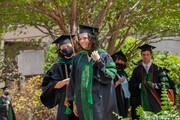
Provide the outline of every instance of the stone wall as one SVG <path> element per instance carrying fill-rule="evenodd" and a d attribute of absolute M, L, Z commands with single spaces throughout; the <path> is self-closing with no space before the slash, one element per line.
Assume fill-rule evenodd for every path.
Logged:
<path fill-rule="evenodd" d="M 44 55 L 44 50 L 26 50 L 24 51 L 20 51 L 20 53 L 17 57 L 17 61 L 18 67 L 19 72 L 26 76 L 29 75 L 35 75 L 42 74 L 44 73 L 43 69 L 43 65 L 45 60 L 43 59 L 45 58 Z"/>

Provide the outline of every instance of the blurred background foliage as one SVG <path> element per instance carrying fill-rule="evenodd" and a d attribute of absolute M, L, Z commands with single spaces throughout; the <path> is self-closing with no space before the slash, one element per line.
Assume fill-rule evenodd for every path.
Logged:
<path fill-rule="evenodd" d="M 21 87 L 20 91 L 15 88 L 17 87 L 14 87 L 11 89 L 12 103 L 14 107 L 14 110 L 16 115 L 16 119 L 19 120 L 54 120 L 55 118 L 55 108 L 51 109 L 46 108 L 41 102 L 40 100 L 40 96 L 42 92 L 41 89 L 42 76 L 34 76 L 30 78 L 21 86 Z"/>

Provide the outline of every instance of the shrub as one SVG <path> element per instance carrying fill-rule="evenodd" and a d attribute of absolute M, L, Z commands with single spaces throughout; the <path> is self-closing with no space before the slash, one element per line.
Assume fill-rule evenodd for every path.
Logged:
<path fill-rule="evenodd" d="M 175 106 L 172 106 L 172 104 L 169 99 L 168 96 L 165 86 L 164 86 L 162 90 L 162 108 L 161 106 L 162 110 L 158 113 L 156 114 L 148 111 L 144 111 L 142 107 L 140 105 L 137 109 L 137 113 L 140 117 L 141 120 L 180 120 L 180 115 L 178 111 Z"/>
<path fill-rule="evenodd" d="M 27 82 L 23 84 L 20 91 L 19 92 L 16 88 L 12 89 L 12 103 L 14 107 L 14 109 L 16 116 L 17 120 L 51 120 L 55 119 L 55 109 L 48 109 L 41 103 L 40 98 L 41 92 L 42 94 L 41 88 L 42 76 L 35 76 L 27 80 Z"/>

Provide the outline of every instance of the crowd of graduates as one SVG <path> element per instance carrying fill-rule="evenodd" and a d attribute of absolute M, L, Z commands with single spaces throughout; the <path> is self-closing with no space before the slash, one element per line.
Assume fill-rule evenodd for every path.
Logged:
<path fill-rule="evenodd" d="M 81 49 L 78 53 L 75 53 L 75 47 L 72 41 L 75 35 L 62 35 L 55 40 L 52 44 L 57 44 L 58 48 L 57 52 L 58 58 L 44 76 L 42 83 L 42 92 L 40 99 L 44 106 L 50 109 L 58 105 L 56 116 L 56 120 L 115 120 L 119 119 L 111 112 L 114 112 L 125 118 L 129 117 L 128 112 L 129 107 L 131 106 L 131 112 L 130 117 L 134 120 L 140 118 L 136 113 L 136 109 L 138 106 L 142 106 L 143 110 L 157 113 L 161 111 L 161 90 L 164 85 L 167 89 L 170 100 L 174 103 L 175 94 L 178 94 L 178 89 L 176 85 L 168 76 L 168 71 L 166 68 L 162 68 L 153 63 L 151 59 L 153 54 L 152 51 L 155 47 L 148 44 L 145 44 L 139 47 L 142 58 L 133 71 L 131 78 L 130 79 L 125 71 L 127 59 L 122 50 L 119 51 L 112 55 L 108 54 L 105 50 L 99 48 L 98 39 L 98 29 L 90 26 L 80 25 L 78 35 L 77 33 L 78 43 Z M 10 120 L 15 119 L 13 109 L 10 105 L 10 101 L 7 103 L 4 97 L 7 95 L 3 95 L 0 100 L 0 110 L 4 110 L 6 112 L 0 112 L 0 120 Z M 8 112 L 11 107 L 11 111 L 9 114 Z M 10 114 L 12 118 L 8 118 Z"/>
<path fill-rule="evenodd" d="M 72 40 L 73 40 L 74 35 L 63 35 L 54 41 L 58 46 L 58 51 L 59 59 L 57 60 L 46 74 L 43 80 L 42 85 L 42 91 L 41 100 L 44 105 L 49 108 L 52 108 L 58 104 L 58 108 L 56 120 L 114 120 L 119 119 L 112 114 L 112 112 L 118 113 L 123 119 L 128 117 L 128 109 L 131 105 L 131 115 L 130 115 L 133 120 L 140 118 L 136 113 L 136 109 L 139 105 L 146 111 L 150 111 L 156 113 L 161 112 L 161 88 L 165 85 L 167 89 L 171 99 L 174 103 L 174 94 L 178 94 L 178 90 L 176 85 L 173 81 L 169 79 L 166 68 L 162 68 L 152 63 L 152 51 L 155 47 L 148 44 L 145 44 L 139 47 L 141 54 L 142 58 L 133 72 L 130 79 L 124 69 L 126 68 L 127 59 L 122 50 L 119 51 L 112 55 L 109 54 L 98 46 L 98 28 L 93 27 L 84 25 L 80 25 L 79 28 L 78 39 L 78 43 L 81 49 L 78 53 L 74 52 L 73 44 Z"/>

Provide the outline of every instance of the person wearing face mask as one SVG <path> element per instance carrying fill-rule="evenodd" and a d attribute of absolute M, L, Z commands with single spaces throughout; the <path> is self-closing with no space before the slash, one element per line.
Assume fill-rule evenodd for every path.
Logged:
<path fill-rule="evenodd" d="M 72 105 L 71 101 L 67 101 L 67 97 L 69 80 L 69 76 L 71 69 L 73 57 L 73 47 L 71 43 L 71 40 L 74 35 L 62 35 L 54 41 L 53 44 L 57 44 L 58 48 L 57 52 L 59 57 L 58 59 L 48 71 L 43 79 L 42 84 L 42 93 L 40 97 L 41 102 L 48 108 L 54 108 L 57 104 L 58 106 L 56 117 L 56 120 L 78 120 L 78 118 L 73 114 L 72 110 L 73 104 Z"/>
<path fill-rule="evenodd" d="M 80 120 L 117 120 L 116 116 L 111 113 L 114 112 L 118 113 L 116 99 L 115 88 L 113 80 L 115 76 L 116 72 L 115 64 L 112 59 L 110 55 L 106 52 L 98 47 L 98 39 L 97 41 L 98 28 L 96 28 L 89 26 L 81 25 L 79 26 L 80 30 L 78 36 L 79 43 L 82 48 L 82 50 L 75 56 L 73 60 L 72 71 L 71 73 L 69 87 L 68 92 L 69 90 L 68 100 L 72 101 L 73 99 L 74 103 L 73 111 L 75 115 L 79 117 Z"/>
<path fill-rule="evenodd" d="M 120 117 L 121 115 L 123 118 L 127 118 L 128 114 L 128 103 L 130 96 L 128 80 L 127 79 L 128 77 L 125 71 L 124 70 L 126 67 L 127 58 L 126 57 L 121 50 L 116 53 L 112 55 L 112 57 L 116 64 L 117 73 L 115 79 L 114 78 L 115 85 L 116 89 L 115 87 L 117 99 L 117 104 Z"/>
<path fill-rule="evenodd" d="M 4 95 L 0 96 L 0 120 L 15 120 L 15 118 L 16 120 L 15 115 L 12 104 L 11 101 L 12 103 L 10 96 L 9 98 L 9 93 L 8 86 L 7 88 L 6 86 L 2 88 L 3 92 L 3 94 Z"/>

